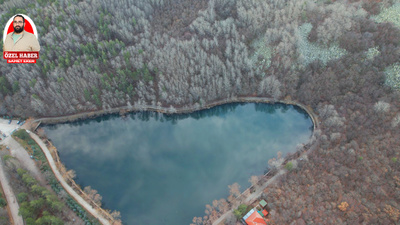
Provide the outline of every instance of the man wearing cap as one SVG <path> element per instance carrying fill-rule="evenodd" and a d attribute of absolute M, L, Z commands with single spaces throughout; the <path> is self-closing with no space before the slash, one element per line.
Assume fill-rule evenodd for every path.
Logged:
<path fill-rule="evenodd" d="M 3 51 L 40 51 L 40 46 L 38 41 L 35 35 L 28 32 L 24 31 L 25 19 L 22 15 L 16 15 L 13 20 L 13 24 L 14 32 L 9 33 L 6 37 L 4 45 Z"/>

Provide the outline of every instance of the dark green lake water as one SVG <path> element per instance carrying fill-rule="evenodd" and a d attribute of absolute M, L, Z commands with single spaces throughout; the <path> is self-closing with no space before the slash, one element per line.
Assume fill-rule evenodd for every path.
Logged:
<path fill-rule="evenodd" d="M 250 185 L 248 181 L 251 175 L 261 175 L 267 168 L 269 159 L 275 157 L 278 151 L 285 153 L 294 151 L 297 144 L 307 142 L 312 132 L 312 121 L 305 112 L 296 107 L 277 104 L 273 105 L 265 104 L 245 103 L 247 104 L 229 104 L 184 115 L 165 115 L 152 112 L 135 113 L 123 118 L 114 115 L 71 123 L 54 125 L 44 127 L 47 135 L 58 149 L 61 159 L 68 169 L 74 169 L 77 174 L 77 183 L 83 187 L 90 186 L 98 191 L 103 197 L 103 205 L 108 209 L 121 211 L 123 224 L 185 225 L 190 224 L 193 216 L 204 216 L 205 204 L 211 204 L 212 200 L 226 198 L 229 194 L 227 186 L 235 182 L 239 183 L 243 190 Z"/>

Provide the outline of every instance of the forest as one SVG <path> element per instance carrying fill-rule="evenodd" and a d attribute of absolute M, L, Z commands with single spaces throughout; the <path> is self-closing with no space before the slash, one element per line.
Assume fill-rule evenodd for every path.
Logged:
<path fill-rule="evenodd" d="M 29 118 L 51 117 L 123 107 L 139 109 L 146 106 L 171 108 L 198 107 L 217 101 L 249 96 L 268 97 L 275 100 L 292 100 L 310 107 L 320 119 L 319 129 L 314 131 L 314 138 L 304 148 L 311 151 L 307 159 L 299 163 L 263 192 L 271 207 L 270 224 L 398 224 L 400 216 L 400 64 L 400 0 L 261 0 L 122 0 L 116 1 L 94 0 L 54 0 L 48 1 L 0 0 L 0 24 L 5 24 L 14 14 L 21 13 L 28 15 L 37 26 L 41 48 L 40 58 L 36 64 L 7 64 L 5 60 L 0 60 L 0 115 Z M 235 203 L 232 197 L 207 206 L 205 217 L 194 218 L 194 224 L 210 224 Z M 226 220 L 225 224 L 236 224 L 235 220 Z"/>

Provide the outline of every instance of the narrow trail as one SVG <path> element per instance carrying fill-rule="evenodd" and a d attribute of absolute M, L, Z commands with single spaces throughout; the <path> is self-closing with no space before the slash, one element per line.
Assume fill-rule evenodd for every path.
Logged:
<path fill-rule="evenodd" d="M 28 169 L 32 171 L 35 178 L 41 177 L 37 174 L 38 171 L 25 149 L 17 142 L 10 136 L 10 133 L 18 127 L 15 121 L 8 122 L 8 120 L 0 119 L 0 129 L 2 136 L 3 140 L 0 141 L 0 145 L 8 146 L 10 150 L 10 155 L 18 159 L 21 163 L 24 169 Z M 14 192 L 10 184 L 10 182 L 4 171 L 4 163 L 2 159 L 0 159 L 0 180 L 7 202 L 7 206 L 9 209 L 11 223 L 15 225 L 24 225 L 22 216 L 18 215 L 19 209 L 19 205 Z M 38 179 L 40 182 L 44 179 Z"/>
<path fill-rule="evenodd" d="M 19 210 L 19 206 L 16 197 L 4 172 L 3 167 L 3 162 L 4 161 L 0 160 L 0 180 L 7 202 L 7 206 L 9 207 L 12 219 L 14 225 L 23 225 L 23 220 L 22 216 L 18 215 Z"/>
<path fill-rule="evenodd" d="M 64 179 L 61 174 L 58 170 L 56 166 L 55 162 L 49 150 L 43 141 L 35 134 L 31 132 L 30 135 L 42 149 L 53 172 L 57 179 L 68 194 L 70 194 L 72 198 L 73 198 L 84 208 L 104 225 L 108 225 L 111 223 L 106 219 L 88 203 L 77 193 L 68 184 Z"/>
<path fill-rule="evenodd" d="M 260 186 L 256 188 L 255 192 L 254 192 L 248 196 L 245 200 L 245 202 L 249 202 L 253 201 L 261 195 L 265 188 L 267 188 L 271 183 L 275 182 L 276 179 L 287 172 L 286 170 L 282 169 L 278 172 L 278 173 Z"/>

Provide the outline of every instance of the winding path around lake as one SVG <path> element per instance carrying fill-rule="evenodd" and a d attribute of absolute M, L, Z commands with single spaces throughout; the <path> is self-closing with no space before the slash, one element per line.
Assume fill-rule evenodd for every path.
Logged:
<path fill-rule="evenodd" d="M 69 122 L 81 119 L 86 119 L 108 114 L 121 112 L 128 113 L 126 112 L 145 111 L 153 111 L 170 114 L 181 113 L 188 113 L 221 105 L 231 103 L 253 102 L 258 103 L 267 103 L 271 104 L 280 103 L 297 106 L 306 111 L 312 120 L 314 131 L 319 128 L 319 121 L 317 117 L 310 107 L 308 107 L 295 101 L 288 100 L 276 101 L 270 98 L 254 97 L 239 97 L 231 99 L 216 101 L 203 106 L 199 106 L 184 107 L 176 109 L 172 107 L 144 106 L 127 106 L 106 110 L 102 110 L 91 112 L 80 113 L 68 116 L 40 118 L 33 121 L 39 123 L 51 124 L 65 122 Z M 103 224 L 110 224 L 109 220 L 106 219 L 69 186 L 58 170 L 51 154 L 47 147 L 37 135 L 30 133 L 31 137 L 40 145 L 56 177 L 67 192 L 90 213 L 98 219 Z M 245 201 L 253 200 L 258 197 L 265 188 L 267 186 L 276 180 L 276 178 L 285 173 L 285 172 L 282 168 L 276 175 L 263 184 L 251 195 Z M 212 224 L 218 224 L 224 220 L 230 211 L 228 211 Z"/>
<path fill-rule="evenodd" d="M 70 194 L 72 198 L 73 198 L 91 214 L 103 224 L 105 225 L 109 225 L 111 223 L 106 219 L 88 203 L 78 194 L 68 184 L 64 179 L 61 174 L 58 170 L 56 166 L 55 162 L 49 150 L 44 142 L 35 134 L 31 132 L 30 135 L 34 140 L 38 143 L 46 157 L 53 172 L 57 179 L 68 194 Z"/>

